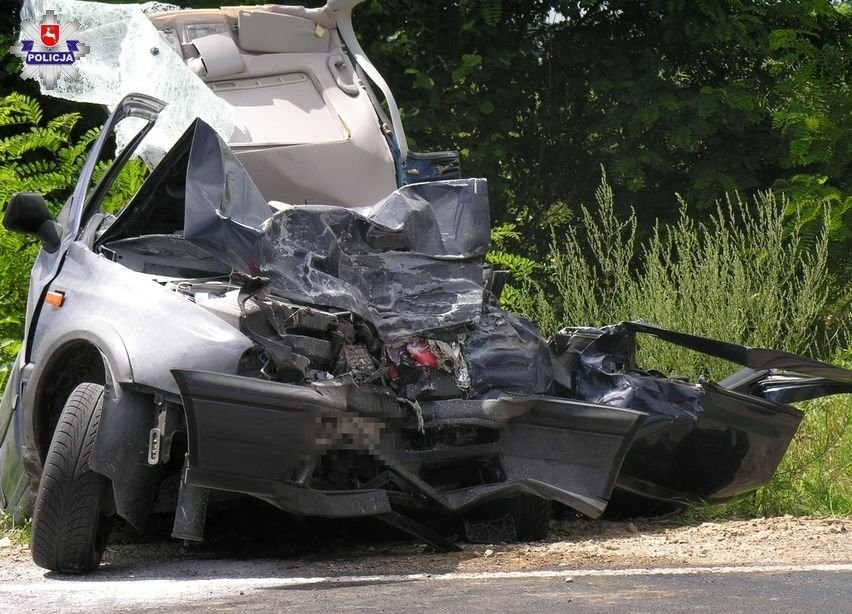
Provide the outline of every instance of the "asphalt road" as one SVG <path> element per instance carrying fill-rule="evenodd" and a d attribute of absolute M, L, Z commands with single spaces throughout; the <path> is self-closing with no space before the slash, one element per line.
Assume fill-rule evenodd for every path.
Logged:
<path fill-rule="evenodd" d="M 105 569 L 96 574 L 75 578 L 43 574 L 0 585 L 0 612 L 100 612 L 283 611 L 314 612 L 353 611 L 376 612 L 529 612 L 680 612 L 686 610 L 702 612 L 852 612 L 852 564 L 772 565 L 745 567 L 699 567 L 619 569 L 590 569 L 520 572 L 321 576 L 300 575 L 298 568 L 284 568 L 276 561 L 219 560 L 168 562 Z"/>

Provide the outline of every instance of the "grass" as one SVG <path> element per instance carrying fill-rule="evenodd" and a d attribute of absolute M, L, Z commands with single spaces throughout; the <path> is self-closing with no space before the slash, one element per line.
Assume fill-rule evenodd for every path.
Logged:
<path fill-rule="evenodd" d="M 677 224 L 656 228 L 646 241 L 638 241 L 636 215 L 621 219 L 617 216 L 611 190 L 605 183 L 597 190 L 597 207 L 581 210 L 581 221 L 564 237 L 554 237 L 549 258 L 550 281 L 558 298 L 549 308 L 540 306 L 531 313 L 537 320 L 573 325 L 598 326 L 623 320 L 642 320 L 671 329 L 757 347 L 769 347 L 797 353 L 818 354 L 833 344 L 823 314 L 830 312 L 831 278 L 828 268 L 828 228 L 810 240 L 784 226 L 783 205 L 770 194 L 762 194 L 749 204 L 736 199 L 720 205 L 714 218 L 699 224 L 690 218 L 683 203 Z M 695 378 L 701 375 L 719 378 L 730 372 L 732 365 L 657 340 L 644 340 L 639 357 L 642 365 Z M 848 327 L 848 317 L 839 327 Z"/>
<path fill-rule="evenodd" d="M 0 512 L 0 539 L 4 538 L 8 538 L 13 545 L 20 545 L 25 546 L 29 544 L 31 533 L 31 520 L 27 519 L 23 524 L 14 522 L 12 516 L 4 512 Z"/>

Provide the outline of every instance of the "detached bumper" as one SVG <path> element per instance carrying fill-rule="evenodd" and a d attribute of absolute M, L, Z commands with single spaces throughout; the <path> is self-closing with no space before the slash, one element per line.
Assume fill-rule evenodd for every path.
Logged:
<path fill-rule="evenodd" d="M 188 418 L 189 457 L 186 481 L 196 486 L 249 494 L 296 514 L 339 517 L 385 514 L 394 507 L 418 505 L 458 512 L 486 501 L 526 493 L 563 503 L 592 517 L 600 515 L 605 507 L 625 455 L 646 414 L 641 412 L 552 397 L 503 397 L 487 400 L 452 400 L 425 402 L 419 412 L 401 405 L 386 389 L 347 385 L 298 386 L 218 373 L 174 370 Z M 354 476 L 365 464 L 373 470 L 350 480 L 351 488 L 330 488 L 319 473 L 350 468 Z"/>
<path fill-rule="evenodd" d="M 711 502 L 720 502 L 757 489 L 769 481 L 785 453 L 803 417 L 802 411 L 789 406 L 729 390 L 711 382 L 699 385 L 704 393 L 699 414 L 686 420 L 660 415 L 652 415 L 638 434 L 617 481 L 618 488 L 655 499 L 677 502 L 701 500 Z"/>
<path fill-rule="evenodd" d="M 852 371 L 805 357 L 768 349 L 756 349 L 671 331 L 641 323 L 627 322 L 601 329 L 583 328 L 564 329 L 552 339 L 555 379 L 565 390 L 579 398 L 616 407 L 629 407 L 649 415 L 636 435 L 617 480 L 616 488 L 649 498 L 679 503 L 686 501 L 724 501 L 761 487 L 771 478 L 794 436 L 804 414 L 785 403 L 852 391 Z M 709 381 L 691 383 L 638 368 L 635 358 L 637 332 L 741 365 L 745 368 L 717 383 Z"/>

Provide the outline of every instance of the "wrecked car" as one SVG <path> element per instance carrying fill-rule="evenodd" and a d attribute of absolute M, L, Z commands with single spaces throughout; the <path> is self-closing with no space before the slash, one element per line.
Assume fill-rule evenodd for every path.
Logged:
<path fill-rule="evenodd" d="M 18 516 L 33 515 L 32 554 L 38 566 L 70 574 L 97 568 L 115 515 L 140 529 L 153 512 L 172 513 L 174 538 L 203 540 L 207 505 L 227 497 L 254 497 L 293 514 L 334 518 L 371 516 L 446 551 L 455 544 L 423 518 L 442 515 L 462 519 L 468 540 L 539 539 L 546 535 L 553 501 L 593 518 L 602 514 L 615 487 L 655 500 L 720 499 L 752 490 L 768 479 L 794 434 L 802 414 L 785 402 L 850 390 L 851 373 L 807 358 L 710 341 L 631 322 L 601 329 L 570 328 L 546 341 L 533 324 L 498 307 L 502 276 L 485 265 L 490 233 L 487 182 L 461 177 L 457 153 L 410 153 L 392 93 L 358 44 L 350 20 L 355 1 L 331 2 L 322 9 L 273 6 L 163 12 L 145 17 L 158 42 L 147 60 L 181 65 L 189 80 L 232 110 L 228 135 L 199 117 L 186 122 L 136 194 L 114 215 L 102 207 L 123 168 L 145 145 L 172 106 L 145 92 L 121 98 L 90 153 L 73 194 L 55 221 L 40 194 L 17 193 L 5 207 L 5 228 L 38 236 L 43 245 L 32 271 L 24 342 L 0 404 L 0 505 Z M 635 363 L 635 334 L 652 335 L 743 364 L 747 368 L 726 381 L 689 383 L 641 370 Z M 99 161 L 113 157 L 109 141 L 130 120 L 135 130 L 99 181 L 92 180 Z"/>

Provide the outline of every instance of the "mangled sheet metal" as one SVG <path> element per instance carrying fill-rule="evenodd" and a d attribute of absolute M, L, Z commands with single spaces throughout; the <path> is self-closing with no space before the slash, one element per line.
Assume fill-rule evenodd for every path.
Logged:
<path fill-rule="evenodd" d="M 283 205 L 272 215 L 270 207 L 230 149 L 208 125 L 199 121 L 194 126 L 187 172 L 184 238 L 245 274 L 269 278 L 269 291 L 294 301 L 351 311 L 374 324 L 383 340 L 389 342 L 440 329 L 458 327 L 478 321 L 483 308 L 482 265 L 490 240 L 489 208 L 485 180 L 471 179 L 415 184 L 400 188 L 372 207 L 352 209 L 321 205 Z"/>
<path fill-rule="evenodd" d="M 291 512 L 336 516 L 374 514 L 398 524 L 392 509 L 429 505 L 444 512 L 460 512 L 494 499 L 534 495 L 545 501 L 555 500 L 595 517 L 604 510 L 619 466 L 643 413 L 552 396 L 553 378 L 549 346 L 530 322 L 487 304 L 483 288 L 483 258 L 489 243 L 488 201 L 485 180 L 450 180 L 405 186 L 370 208 L 266 203 L 233 153 L 211 127 L 199 120 L 191 127 L 100 240 L 107 253 L 130 263 L 129 246 L 144 244 L 143 253 L 176 252 L 175 243 L 190 243 L 233 269 L 225 280 L 178 280 L 173 286 L 214 312 L 209 295 L 221 291 L 219 302 L 239 305 L 226 316 L 261 349 L 260 369 L 247 366 L 237 374 L 174 369 L 190 427 L 186 481 L 194 486 L 249 493 Z M 177 194 L 185 204 L 181 234 L 164 237 L 159 219 L 173 220 Z M 358 457 L 357 479 L 348 459 Z"/>
<path fill-rule="evenodd" d="M 616 485 L 620 489 L 649 498 L 677 503 L 697 500 L 723 501 L 765 485 L 778 466 L 802 419 L 802 412 L 783 403 L 852 391 L 852 372 L 819 361 L 775 350 L 756 349 L 672 331 L 633 321 L 601 328 L 569 328 L 557 333 L 549 343 L 554 356 L 554 380 L 570 394 L 586 401 L 641 411 L 649 415 L 637 434 L 623 464 Z M 641 369 L 636 363 L 636 334 L 648 334 L 662 340 L 743 365 L 743 369 L 718 383 L 705 380 L 693 383 Z"/>
<path fill-rule="evenodd" d="M 370 208 L 267 203 L 230 149 L 208 125 L 198 120 L 169 155 L 170 164 L 156 171 L 149 182 L 181 165 L 185 176 L 183 238 L 240 273 L 242 310 L 250 296 L 268 311 L 244 315 L 241 329 L 278 361 L 277 381 L 315 380 L 310 386 L 321 392 L 329 385 L 362 386 L 379 378 L 406 411 L 407 427 L 422 435 L 475 424 L 500 429 L 513 425 L 504 436 L 503 463 L 530 442 L 518 417 L 547 414 L 576 438 L 569 456 L 547 462 L 575 473 L 566 484 L 534 456 L 520 454 L 513 471 L 550 476 L 544 483 L 572 485 L 557 492 L 513 484 L 490 485 L 436 498 L 450 510 L 483 498 L 482 491 L 529 492 L 558 499 L 593 516 L 602 511 L 608 487 L 605 474 L 627 452 L 616 486 L 651 498 L 675 501 L 700 499 L 722 500 L 757 488 L 770 477 L 799 425 L 802 413 L 777 401 L 840 392 L 848 372 L 812 360 L 769 350 L 755 350 L 630 322 L 609 327 L 564 329 L 547 343 L 533 325 L 484 301 L 483 258 L 489 243 L 487 194 L 483 180 L 441 181 L 405 186 Z M 635 360 L 637 333 L 648 334 L 748 366 L 745 373 L 721 382 L 689 382 L 640 369 Z M 217 422 L 236 429 L 256 385 L 239 376 L 198 374 L 188 371 L 177 374 L 187 409 L 201 425 L 218 411 L 207 405 L 210 387 L 243 403 Z M 325 343 L 314 353 L 291 331 L 298 306 L 335 312 L 318 316 L 324 321 L 348 314 L 371 323 L 382 344 L 362 336 L 339 347 Z M 598 449 L 575 431 L 590 411 L 592 440 L 608 431 L 612 443 Z M 267 296 L 294 302 L 295 306 L 278 305 Z M 799 373 L 779 380 L 779 368 Z M 394 443 L 384 449 L 385 459 L 393 459 Z M 313 446 L 310 438 L 298 444 L 306 451 Z M 641 423 L 628 453 L 624 447 Z M 340 376 L 331 365 L 347 365 Z M 257 444 L 273 450 L 274 441 Z"/>

